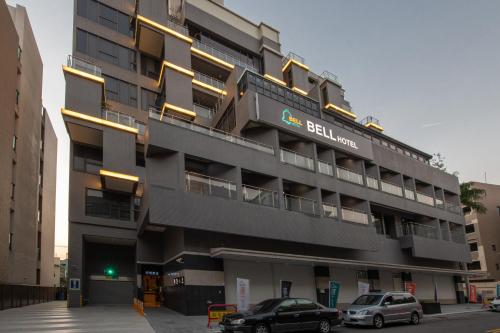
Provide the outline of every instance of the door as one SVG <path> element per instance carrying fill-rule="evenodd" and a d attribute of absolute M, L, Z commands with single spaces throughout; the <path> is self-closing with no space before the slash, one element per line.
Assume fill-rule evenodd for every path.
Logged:
<path fill-rule="evenodd" d="M 407 309 L 404 298 L 404 295 L 392 295 L 392 304 L 388 306 L 390 310 L 391 317 L 390 321 L 395 321 L 408 320 L 409 314 L 408 312 L 407 314 Z"/>
<path fill-rule="evenodd" d="M 320 318 L 321 312 L 317 304 L 309 300 L 305 299 L 297 299 L 297 311 L 300 312 L 300 317 L 301 329 L 308 330 L 312 330 L 317 328 L 319 324 L 319 320 Z"/>
<path fill-rule="evenodd" d="M 289 299 L 283 301 L 278 307 L 276 311 L 276 317 L 273 332 L 292 332 L 300 329 L 300 313 L 297 309 L 297 304 L 295 299 Z"/>
<path fill-rule="evenodd" d="M 382 307 L 381 311 L 384 317 L 384 321 L 387 322 L 394 321 L 397 316 L 397 310 L 396 306 L 394 302 L 394 297 L 391 295 L 387 295 L 384 299 L 382 303 Z"/>

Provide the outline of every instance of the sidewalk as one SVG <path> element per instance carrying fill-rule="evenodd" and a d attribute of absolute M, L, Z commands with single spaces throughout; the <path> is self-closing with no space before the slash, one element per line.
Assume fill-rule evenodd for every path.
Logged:
<path fill-rule="evenodd" d="M 442 313 L 438 314 L 431 314 L 425 315 L 423 316 L 427 318 L 432 317 L 439 317 L 451 315 L 456 315 L 461 314 L 472 313 L 477 312 L 486 311 L 489 309 L 483 308 L 482 309 L 482 304 L 454 304 L 452 305 L 441 305 L 441 309 Z"/>
<path fill-rule="evenodd" d="M 149 308 L 145 309 L 145 317 L 153 328 L 158 333 L 191 333 L 214 332 L 219 331 L 215 329 L 217 325 L 214 325 L 214 330 L 209 330 L 207 327 L 207 316 L 186 316 L 164 307 L 158 308 Z"/>

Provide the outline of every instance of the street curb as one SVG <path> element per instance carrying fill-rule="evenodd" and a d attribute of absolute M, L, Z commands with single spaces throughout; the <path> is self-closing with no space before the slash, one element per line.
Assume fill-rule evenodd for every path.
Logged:
<path fill-rule="evenodd" d="M 442 318 L 448 316 L 458 315 L 462 314 L 473 313 L 483 312 L 490 311 L 487 309 L 476 309 L 478 310 L 463 311 L 447 313 L 432 314 L 428 315 L 424 315 L 424 319 L 427 318 Z"/>

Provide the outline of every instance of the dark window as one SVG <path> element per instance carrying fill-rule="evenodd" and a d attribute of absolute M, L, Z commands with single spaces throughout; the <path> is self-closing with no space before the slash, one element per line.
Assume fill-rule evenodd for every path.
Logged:
<path fill-rule="evenodd" d="M 500 270 L 500 266 L 497 262 L 495 265 L 496 266 L 496 270 Z"/>
<path fill-rule="evenodd" d="M 309 300 L 303 299 L 297 299 L 296 304 L 297 305 L 293 306 L 296 311 L 301 311 L 314 310 L 318 308 L 318 307 L 316 304 Z"/>
<path fill-rule="evenodd" d="M 278 310 L 281 312 L 287 312 L 294 311 L 294 307 L 296 306 L 296 300 L 292 299 L 289 299 L 284 301 L 279 305 Z"/>
<path fill-rule="evenodd" d="M 475 230 L 475 228 L 473 224 L 469 224 L 465 226 L 465 232 L 468 233 L 473 233 Z"/>
<path fill-rule="evenodd" d="M 236 120 L 234 104 L 234 100 L 232 100 L 230 104 L 224 113 L 219 120 L 216 126 L 216 128 L 225 132 L 231 132 L 234 128 L 236 125 Z"/>
<path fill-rule="evenodd" d="M 469 244 L 470 250 L 471 252 L 478 251 L 478 244 L 476 243 L 471 243 Z"/>
<path fill-rule="evenodd" d="M 40 269 L 37 269 L 36 272 L 36 284 L 39 285 L 40 283 Z"/>
<path fill-rule="evenodd" d="M 77 0 L 77 14 L 111 29 L 128 36 L 133 36 L 133 29 L 130 23 L 130 16 L 114 9 L 94 0 Z"/>
<path fill-rule="evenodd" d="M 473 261 L 472 263 L 468 264 L 467 263 L 468 270 L 481 270 L 481 266 L 480 261 Z"/>
<path fill-rule="evenodd" d="M 416 299 L 412 296 L 405 296 L 404 303 L 416 303 Z"/>
<path fill-rule="evenodd" d="M 86 189 L 86 210 L 85 214 L 89 216 L 114 219 L 128 221 L 130 220 L 130 197 L 129 195 L 92 189 Z"/>
<path fill-rule="evenodd" d="M 13 245 L 13 235 L 14 235 L 13 233 L 9 233 L 9 249 L 11 252 Z"/>
<path fill-rule="evenodd" d="M 13 183 L 11 183 L 11 189 L 10 198 L 13 199 L 14 199 L 15 193 L 15 184 Z"/>
<path fill-rule="evenodd" d="M 500 206 L 497 206 L 497 212 L 499 216 L 500 214 Z"/>
<path fill-rule="evenodd" d="M 134 197 L 134 221 L 137 222 L 139 218 L 140 214 L 141 198 L 142 197 Z"/>
<path fill-rule="evenodd" d="M 158 95 L 156 92 L 141 88 L 141 109 L 145 111 L 148 111 L 150 107 L 155 108 L 157 108 L 156 101 L 158 97 Z"/>
<path fill-rule="evenodd" d="M 105 79 L 106 96 L 111 100 L 135 107 L 137 107 L 137 86 L 133 84 L 102 74 Z"/>
<path fill-rule="evenodd" d="M 496 252 L 496 245 L 494 244 L 491 245 L 492 251 Z"/>
<path fill-rule="evenodd" d="M 144 54 L 141 54 L 141 74 L 145 76 L 149 77 L 155 80 L 158 80 L 159 78 L 162 63 L 158 60 L 150 57 Z"/>
<path fill-rule="evenodd" d="M 143 145 L 137 145 L 136 150 L 136 166 L 142 167 L 146 167 L 145 166 L 144 148 Z"/>
<path fill-rule="evenodd" d="M 77 171 L 81 171 L 94 174 L 98 174 L 103 165 L 102 148 L 98 147 L 78 144 L 74 143 L 73 160 L 73 169 Z"/>

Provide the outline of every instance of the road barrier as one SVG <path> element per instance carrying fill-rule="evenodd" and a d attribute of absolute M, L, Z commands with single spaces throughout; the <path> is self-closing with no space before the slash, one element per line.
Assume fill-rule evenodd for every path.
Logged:
<path fill-rule="evenodd" d="M 65 288 L 59 287 L 49 287 L 25 285 L 4 284 L 0 284 L 0 310 L 18 307 L 52 301 L 57 299 L 57 294 L 62 292 L 65 293 Z"/>
<path fill-rule="evenodd" d="M 134 298 L 134 301 L 133 306 L 136 311 L 141 315 L 144 316 L 144 302 L 136 298 Z"/>
<path fill-rule="evenodd" d="M 215 322 L 219 322 L 222 320 L 223 316 L 227 314 L 236 313 L 237 311 L 237 305 L 235 304 L 213 304 L 209 306 L 208 307 L 208 320 L 207 327 L 210 328 L 212 322 L 217 321 Z"/>

